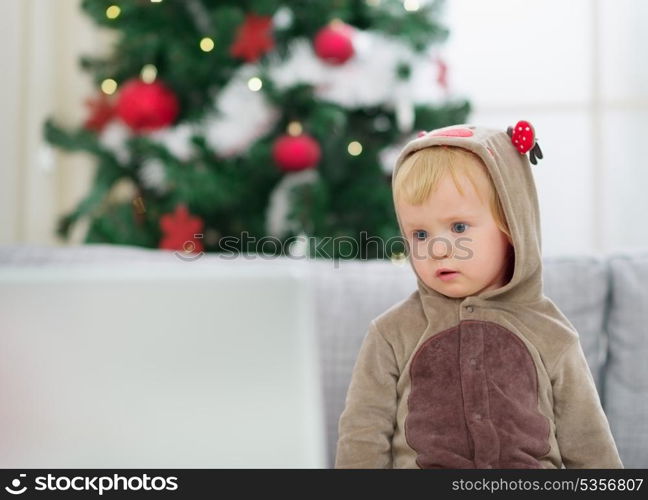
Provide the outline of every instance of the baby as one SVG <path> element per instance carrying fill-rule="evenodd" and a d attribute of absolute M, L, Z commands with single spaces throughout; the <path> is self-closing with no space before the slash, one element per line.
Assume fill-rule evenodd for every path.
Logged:
<path fill-rule="evenodd" d="M 408 143 L 397 159 L 392 180 L 395 207 L 400 230 L 407 244 L 410 263 L 417 277 L 417 291 L 371 321 L 355 365 L 339 427 L 336 468 L 623 468 L 579 340 L 577 331 L 543 291 L 539 206 L 527 150 L 534 165 L 541 156 L 529 122 L 521 122 L 507 132 L 465 125 L 448 127 L 424 134 Z"/>

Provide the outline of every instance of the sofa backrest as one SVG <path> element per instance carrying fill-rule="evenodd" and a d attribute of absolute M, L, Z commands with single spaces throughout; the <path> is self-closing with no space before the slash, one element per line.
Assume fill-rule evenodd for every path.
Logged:
<path fill-rule="evenodd" d="M 613 255 L 609 260 L 611 300 L 606 322 L 609 342 L 608 354 L 602 381 L 606 413 L 625 468 L 648 468 L 648 253 L 643 252 L 634 254 Z"/>

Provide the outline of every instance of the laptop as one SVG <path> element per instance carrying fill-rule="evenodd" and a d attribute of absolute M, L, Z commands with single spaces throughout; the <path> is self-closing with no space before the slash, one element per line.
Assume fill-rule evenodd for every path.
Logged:
<path fill-rule="evenodd" d="M 305 268 L 296 266 L 222 265 L 175 264 L 0 268 L 0 468 L 317 468 L 326 466 L 321 382 L 314 325 L 312 294 Z"/>

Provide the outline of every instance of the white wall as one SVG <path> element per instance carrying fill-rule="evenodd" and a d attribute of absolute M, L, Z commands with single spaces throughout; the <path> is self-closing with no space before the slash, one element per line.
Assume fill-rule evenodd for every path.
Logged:
<path fill-rule="evenodd" d="M 0 201 L 0 243 L 24 242 L 60 245 L 53 232 L 59 214 L 69 211 L 86 194 L 95 167 L 91 158 L 82 154 L 63 154 L 48 146 L 42 137 L 43 123 L 47 117 L 54 115 L 61 124 L 75 125 L 86 116 L 84 100 L 93 93 L 90 77 L 80 71 L 78 61 L 81 53 L 97 53 L 106 43 L 106 35 L 98 32 L 87 18 L 80 13 L 79 0 L 0 0 L 3 9 L 0 18 L 0 59 L 3 72 L 0 81 Z M 76 241 L 82 234 L 75 234 Z"/>
<path fill-rule="evenodd" d="M 447 0 L 446 19 L 452 34 L 443 52 L 449 64 L 450 83 L 456 95 L 466 95 L 475 105 L 471 122 L 503 128 L 525 118 L 533 123 L 545 157 L 534 169 L 542 213 L 544 255 L 578 254 L 583 252 L 598 253 L 648 248 L 648 224 L 643 223 L 642 216 L 648 215 L 648 170 L 644 168 L 643 133 L 648 133 L 648 69 L 643 48 L 648 47 L 648 3 L 637 0 L 544 0 L 540 2 L 522 2 L 514 0 Z"/>

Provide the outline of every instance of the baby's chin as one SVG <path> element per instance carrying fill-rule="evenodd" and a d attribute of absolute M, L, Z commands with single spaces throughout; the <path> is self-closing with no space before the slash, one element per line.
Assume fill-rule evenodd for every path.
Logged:
<path fill-rule="evenodd" d="M 451 286 L 439 287 L 438 284 L 432 285 L 426 281 L 424 281 L 428 288 L 432 289 L 441 294 L 447 297 L 452 298 L 464 298 L 474 294 L 470 290 L 466 290 L 466 288 L 462 286 L 456 287 Z"/>
<path fill-rule="evenodd" d="M 440 290 L 436 289 L 436 291 L 447 297 L 452 298 L 464 298 L 469 296 L 473 294 L 458 291 L 455 293 L 453 293 L 449 291 L 445 290 Z"/>

